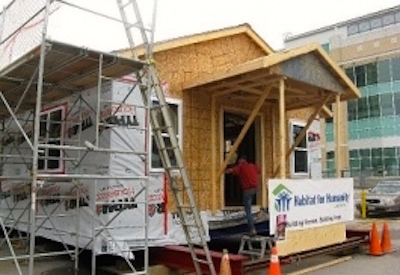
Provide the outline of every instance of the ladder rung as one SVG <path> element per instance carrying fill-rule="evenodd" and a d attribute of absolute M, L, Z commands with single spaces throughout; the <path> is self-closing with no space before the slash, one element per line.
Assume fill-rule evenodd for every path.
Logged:
<path fill-rule="evenodd" d="M 179 170 L 183 169 L 183 167 L 175 166 L 171 166 L 169 167 L 164 168 L 167 170 Z"/>
<path fill-rule="evenodd" d="M 172 128 L 172 126 L 158 126 L 160 127 L 156 127 L 152 128 L 153 131 L 157 131 L 168 130 L 168 128 Z"/>
<path fill-rule="evenodd" d="M 177 207 L 181 208 L 186 209 L 193 209 L 194 207 L 190 205 L 180 205 Z"/>
<path fill-rule="evenodd" d="M 194 258 L 194 262 L 195 261 L 199 263 L 206 264 L 208 265 L 210 263 L 206 260 L 201 259 L 197 258 Z"/>
<path fill-rule="evenodd" d="M 247 251 L 248 250 L 244 251 L 241 251 L 240 254 L 244 254 L 257 256 L 261 256 L 261 251 L 259 252 L 251 251 Z"/>
<path fill-rule="evenodd" d="M 185 226 L 190 227 L 197 227 L 199 226 L 195 223 L 181 223 Z"/>

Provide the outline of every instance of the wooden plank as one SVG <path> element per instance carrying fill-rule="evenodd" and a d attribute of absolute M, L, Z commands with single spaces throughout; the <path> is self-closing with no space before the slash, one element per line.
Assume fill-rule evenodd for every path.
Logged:
<path fill-rule="evenodd" d="M 308 119 L 306 124 L 302 130 L 297 137 L 295 141 L 291 146 L 286 154 L 285 158 L 288 159 L 294 150 L 300 143 L 302 139 L 303 139 L 307 132 L 307 131 L 316 117 L 320 112 L 325 105 L 327 101 L 329 101 L 332 95 L 333 94 L 328 94 L 324 99 L 309 118 Z M 282 164 L 278 164 L 278 167 L 274 170 L 273 177 L 274 178 L 275 178 L 280 170 L 280 165 Z"/>
<path fill-rule="evenodd" d="M 267 181 L 266 183 L 266 165 L 265 150 L 266 152 L 265 145 L 265 138 L 266 136 L 265 131 L 266 131 L 265 122 L 264 116 L 261 116 L 260 134 L 261 152 L 261 200 L 261 204 L 263 208 L 267 208 L 268 206 Z"/>
<path fill-rule="evenodd" d="M 268 96 L 271 90 L 271 89 L 270 85 L 266 90 L 265 92 L 259 99 L 255 106 L 246 122 L 236 140 L 231 149 L 229 153 L 226 157 L 217 175 L 217 182 L 226 169 L 229 161 L 237 150 L 239 146 L 253 122 L 260 110 L 263 105 L 265 100 Z"/>
<path fill-rule="evenodd" d="M 213 95 L 211 98 L 211 149 L 212 165 L 211 163 L 212 171 L 212 213 L 215 214 L 217 210 L 217 188 L 218 186 L 217 181 L 217 177 L 216 173 L 217 169 L 217 127 L 216 100 L 216 96 Z"/>
<path fill-rule="evenodd" d="M 339 179 L 341 177 L 342 163 L 342 152 L 341 147 L 342 141 L 341 112 L 340 95 L 337 95 L 336 98 L 335 111 L 334 109 L 335 115 L 334 124 L 336 136 L 335 143 L 335 153 L 336 171 L 336 175 Z"/>
<path fill-rule="evenodd" d="M 279 130 L 280 134 L 279 139 L 280 157 L 280 161 L 279 162 L 280 166 L 279 171 L 281 180 L 286 178 L 286 160 L 285 156 L 286 144 L 286 121 L 285 100 L 285 82 L 282 78 L 279 82 Z"/>

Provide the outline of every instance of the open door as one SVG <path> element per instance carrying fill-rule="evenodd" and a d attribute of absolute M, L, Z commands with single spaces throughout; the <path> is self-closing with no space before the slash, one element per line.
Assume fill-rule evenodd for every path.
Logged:
<path fill-rule="evenodd" d="M 260 132 L 256 130 L 259 129 L 260 119 L 256 119 L 254 123 L 252 124 L 234 156 L 230 161 L 228 167 L 232 166 L 237 162 L 237 157 L 243 154 L 247 156 L 248 161 L 259 165 L 258 160 L 260 159 L 257 153 L 259 147 L 256 142 L 260 142 L 260 138 L 255 134 Z M 244 115 L 228 112 L 224 112 L 224 154 L 227 156 L 232 146 L 244 125 L 246 123 L 247 117 Z M 242 192 L 239 178 L 229 174 L 225 174 L 224 183 L 224 199 L 226 207 L 239 206 L 243 206 L 242 199 Z M 253 204 L 256 204 L 256 198 L 254 198 Z"/>

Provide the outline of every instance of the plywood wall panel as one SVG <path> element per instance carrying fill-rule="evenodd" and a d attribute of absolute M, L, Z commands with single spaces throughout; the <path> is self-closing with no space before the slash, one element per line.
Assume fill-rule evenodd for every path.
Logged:
<path fill-rule="evenodd" d="M 288 231 L 286 235 L 286 241 L 277 241 L 277 248 L 279 256 L 283 256 L 310 250 L 339 243 L 344 242 L 346 238 L 346 227 L 345 223 L 341 223 L 337 224 L 331 225 L 326 226 L 313 228 L 309 228 L 304 230 L 294 231 Z"/>

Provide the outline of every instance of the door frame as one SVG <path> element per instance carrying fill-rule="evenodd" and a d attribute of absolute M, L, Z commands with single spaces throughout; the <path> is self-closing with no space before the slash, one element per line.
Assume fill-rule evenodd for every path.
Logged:
<path fill-rule="evenodd" d="M 265 165 L 265 127 L 264 114 L 261 110 L 257 115 L 255 121 L 252 123 L 255 123 L 255 138 L 256 164 L 260 166 L 261 172 L 261 185 L 260 183 L 261 192 L 257 192 L 256 205 L 259 206 L 266 207 L 267 197 Z M 226 112 L 240 114 L 249 116 L 251 114 L 251 110 L 246 109 L 222 104 L 219 111 L 219 123 L 218 127 L 219 135 L 219 145 L 220 149 L 219 156 L 219 161 L 218 168 L 222 165 L 224 161 L 224 113 Z M 225 188 L 224 179 L 226 178 L 221 176 L 219 183 L 220 199 L 223 210 L 229 210 L 242 209 L 242 206 L 226 206 L 225 199 Z M 259 138 L 260 142 L 256 142 L 257 138 Z"/>

